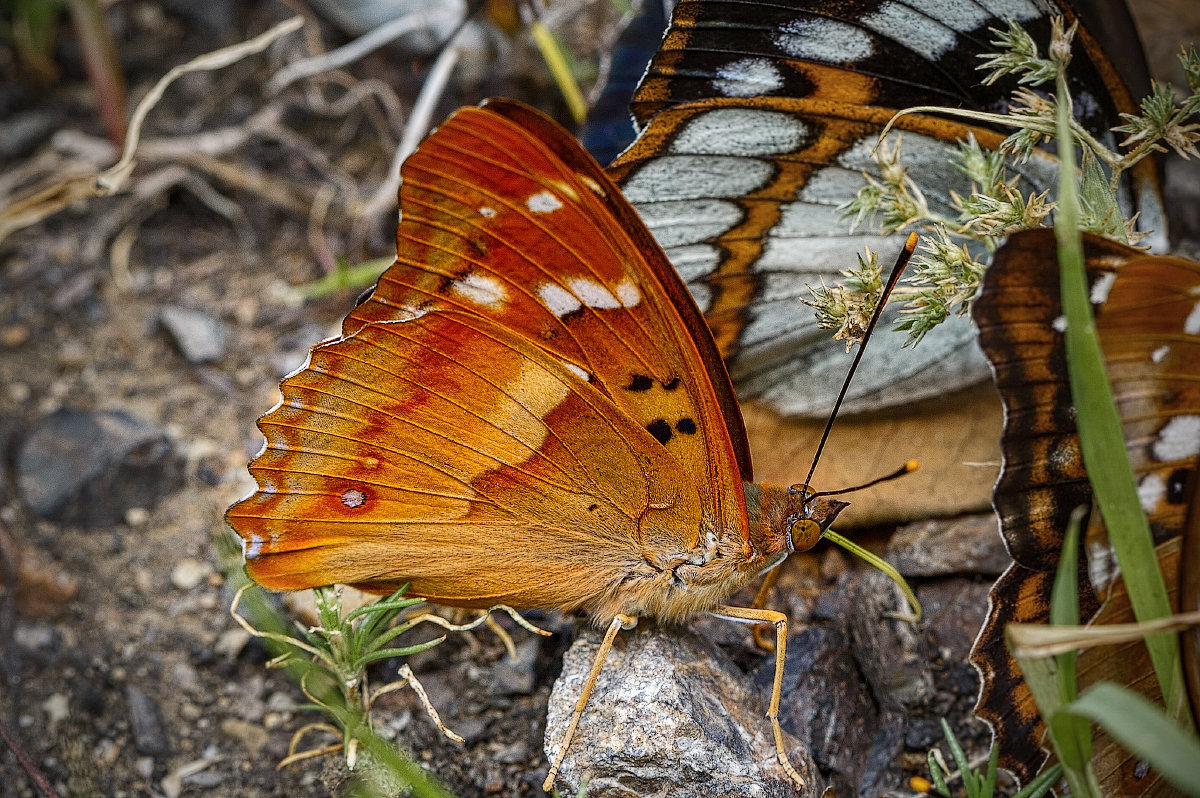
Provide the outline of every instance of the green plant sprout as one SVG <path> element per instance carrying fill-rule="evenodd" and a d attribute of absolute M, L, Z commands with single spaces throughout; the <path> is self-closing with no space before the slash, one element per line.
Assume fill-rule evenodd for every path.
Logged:
<path fill-rule="evenodd" d="M 990 751 L 986 770 L 973 769 L 959 741 L 944 717 L 940 722 L 947 745 L 957 768 L 956 773 L 948 766 L 940 749 L 935 747 L 928 752 L 928 763 L 932 792 L 944 798 L 952 798 L 949 782 L 956 776 L 961 779 L 965 798 L 993 798 L 996 789 L 999 748 L 994 744 Z M 1061 776 L 1062 768 L 1057 764 L 1048 768 L 1013 795 L 1013 798 L 1039 798 L 1048 793 Z"/>
<path fill-rule="evenodd" d="M 880 177 L 865 175 L 866 183 L 852 200 L 841 206 L 853 229 L 869 218 L 879 218 L 880 231 L 887 234 L 918 226 L 926 231 L 903 285 L 897 287 L 889 301 L 905 302 L 897 329 L 909 331 L 905 346 L 912 346 L 952 314 L 965 315 L 976 293 L 989 258 L 1007 234 L 1046 224 L 1058 207 L 1049 190 L 1023 193 L 1006 166 L 1030 159 L 1039 143 L 1058 139 L 1055 119 L 1061 94 L 1042 95 L 1032 89 L 1054 80 L 1069 62 L 1075 25 L 1065 28 L 1062 18 L 1053 18 L 1048 57 L 1041 57 L 1036 41 L 1015 21 L 1004 31 L 993 29 L 997 53 L 984 55 L 980 69 L 990 71 L 982 82 L 989 85 L 1005 75 L 1015 75 L 1019 84 L 1006 115 L 932 106 L 910 108 L 898 113 L 884 130 L 874 154 Z M 1154 83 L 1151 94 L 1141 102 L 1141 114 L 1120 114 L 1124 123 L 1112 132 L 1126 136 L 1115 153 L 1072 118 L 1069 122 L 1070 133 L 1082 145 L 1079 229 L 1133 245 L 1143 236 L 1134 229 L 1136 219 L 1123 219 L 1116 200 L 1123 175 L 1148 155 L 1172 149 L 1184 158 L 1200 155 L 1200 59 L 1194 46 L 1179 55 L 1189 93 L 1180 100 L 1171 86 Z M 952 164 L 971 181 L 971 193 L 965 197 L 951 191 L 951 202 L 959 214 L 952 218 L 931 211 L 920 187 L 900 162 L 902 136 L 890 147 L 885 138 L 898 117 L 913 113 L 937 113 L 1016 129 L 995 152 L 984 148 L 972 137 L 960 142 Z M 868 251 L 857 269 L 845 270 L 843 286 L 810 288 L 819 326 L 831 330 L 849 346 L 861 339 L 862 321 L 879 298 L 873 252 Z"/>

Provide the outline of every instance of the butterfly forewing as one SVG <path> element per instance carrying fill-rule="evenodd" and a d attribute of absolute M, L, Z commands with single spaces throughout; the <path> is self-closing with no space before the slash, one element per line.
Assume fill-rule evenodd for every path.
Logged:
<path fill-rule="evenodd" d="M 343 338 L 315 349 L 308 367 L 283 382 L 283 403 L 260 421 L 268 446 L 251 467 L 261 490 L 231 510 L 229 520 L 246 539 L 252 574 L 269 586 L 296 588 L 346 581 L 382 590 L 410 581 L 414 593 L 455 605 L 580 606 L 582 596 L 606 593 L 549 569 L 545 580 L 562 584 L 530 586 L 529 574 L 548 564 L 593 563 L 618 581 L 648 561 L 683 557 L 704 538 L 746 548 L 748 535 L 742 479 L 748 477 L 749 457 L 727 377 L 686 291 L 614 188 L 565 132 L 539 115 L 502 102 L 461 111 L 427 139 L 405 165 L 397 261 L 343 325 Z"/>

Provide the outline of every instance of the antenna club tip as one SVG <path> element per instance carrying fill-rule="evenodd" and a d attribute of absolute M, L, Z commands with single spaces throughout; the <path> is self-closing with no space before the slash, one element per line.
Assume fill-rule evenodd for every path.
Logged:
<path fill-rule="evenodd" d="M 905 473 L 911 473 L 917 471 L 919 468 L 919 462 L 914 459 L 907 461 L 904 465 L 904 469 Z"/>
<path fill-rule="evenodd" d="M 918 240 L 918 234 L 915 232 L 911 232 L 906 241 L 904 248 L 910 254 L 915 250 Z"/>

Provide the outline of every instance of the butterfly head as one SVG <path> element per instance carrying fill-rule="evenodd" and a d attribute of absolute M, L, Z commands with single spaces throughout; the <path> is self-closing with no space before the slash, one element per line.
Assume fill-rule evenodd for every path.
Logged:
<path fill-rule="evenodd" d="M 838 515 L 850 503 L 837 500 L 823 494 L 814 493 L 808 485 L 793 485 L 788 488 L 787 495 L 788 511 L 786 521 L 788 532 L 789 551 L 805 551 L 815 546 Z"/>

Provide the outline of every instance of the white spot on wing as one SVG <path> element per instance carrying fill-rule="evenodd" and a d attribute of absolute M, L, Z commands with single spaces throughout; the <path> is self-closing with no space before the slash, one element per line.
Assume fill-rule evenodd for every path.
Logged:
<path fill-rule="evenodd" d="M 638 211 L 660 245 L 665 249 L 692 244 L 697 244 L 726 232 L 742 221 L 742 209 L 735 203 L 722 200 L 688 200 L 684 201 L 652 202 L 639 205 Z"/>
<path fill-rule="evenodd" d="M 580 308 L 582 304 L 578 297 L 556 283 L 545 283 L 537 289 L 538 294 L 542 301 L 553 315 L 560 318 Z"/>
<path fill-rule="evenodd" d="M 494 309 L 502 307 L 508 299 L 507 291 L 498 279 L 490 275 L 472 272 L 460 279 L 454 281 L 451 285 L 451 293 L 478 305 Z"/>
<path fill-rule="evenodd" d="M 585 381 L 590 381 L 590 375 L 587 371 L 573 363 L 563 361 L 563 364 L 571 371 Z"/>
<path fill-rule="evenodd" d="M 671 143 L 670 152 L 681 154 L 704 154 L 755 157 L 788 153 L 801 148 L 809 133 L 808 127 L 797 117 L 782 112 L 739 108 L 721 108 L 694 116 Z"/>
<path fill-rule="evenodd" d="M 567 281 L 570 289 L 583 304 L 594 309 L 613 309 L 621 306 L 620 301 L 603 285 L 589 278 L 572 278 Z"/>
<path fill-rule="evenodd" d="M 1184 326 L 1185 333 L 1189 335 L 1195 335 L 1200 334 L 1200 302 L 1193 309 L 1185 321 Z"/>
<path fill-rule="evenodd" d="M 873 43 L 869 34 L 859 28 L 842 21 L 824 18 L 792 21 L 784 26 L 774 37 L 775 45 L 793 57 L 833 63 L 840 63 L 868 58 L 873 52 Z"/>
<path fill-rule="evenodd" d="M 936 60 L 944 53 L 954 47 L 957 38 L 954 32 L 932 18 L 898 2 L 884 2 L 875 13 L 862 17 L 863 24 L 881 34 L 902 43 L 910 49 L 931 60 Z M 950 5 L 943 2 L 939 6 Z"/>
<path fill-rule="evenodd" d="M 724 95 L 732 97 L 751 97 L 771 93 L 782 87 L 783 81 L 778 69 L 765 58 L 745 58 L 720 67 L 717 71 L 718 77 L 712 81 L 714 88 Z"/>
<path fill-rule="evenodd" d="M 1160 474 L 1151 473 L 1147 475 L 1138 483 L 1137 490 L 1142 509 L 1148 514 L 1154 512 L 1166 496 L 1166 485 Z"/>
<path fill-rule="evenodd" d="M 1090 293 L 1090 300 L 1093 305 L 1102 305 L 1107 299 L 1116 278 L 1115 272 L 1106 272 L 1101 275 L 1092 287 Z"/>
<path fill-rule="evenodd" d="M 641 298 L 640 292 L 638 288 L 629 277 L 624 277 L 617 287 L 616 296 L 622 306 L 626 308 L 631 308 L 637 306 Z"/>
<path fill-rule="evenodd" d="M 243 545 L 244 557 L 248 560 L 257 559 L 261 554 L 264 539 L 256 534 L 252 534 L 249 538 L 244 540 Z"/>
<path fill-rule="evenodd" d="M 562 208 L 562 202 L 549 191 L 544 191 L 531 195 L 526 201 L 527 208 L 536 213 L 549 213 Z"/>
<path fill-rule="evenodd" d="M 1182 415 L 1171 419 L 1160 431 L 1159 435 L 1152 448 L 1155 457 L 1160 461 L 1168 461 L 1192 458 L 1200 454 L 1200 416 L 1192 415 Z"/>
<path fill-rule="evenodd" d="M 1051 325 L 1054 330 L 1060 333 L 1065 333 L 1068 326 L 1066 316 L 1060 315 L 1051 321 Z"/>
<path fill-rule="evenodd" d="M 1170 345 L 1164 345 L 1155 349 L 1151 354 L 1151 358 L 1152 362 L 1157 364 L 1164 361 L 1170 350 Z"/>
<path fill-rule="evenodd" d="M 733 156 L 695 155 L 668 155 L 651 160 L 627 179 L 622 188 L 625 197 L 634 203 L 717 197 L 722 198 L 737 198 L 763 187 L 773 174 L 773 166 L 767 161 Z"/>
<path fill-rule="evenodd" d="M 488 218 L 493 218 L 497 215 L 497 211 L 493 208 L 487 206 L 483 206 L 478 209 L 478 211 L 483 217 Z"/>

